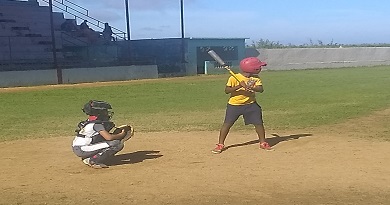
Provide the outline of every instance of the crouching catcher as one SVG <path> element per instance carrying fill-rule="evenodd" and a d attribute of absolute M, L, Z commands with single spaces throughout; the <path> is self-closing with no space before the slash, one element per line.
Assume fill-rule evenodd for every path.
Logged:
<path fill-rule="evenodd" d="M 72 145 L 73 151 L 78 157 L 81 157 L 83 163 L 93 168 L 109 168 L 105 163 L 108 159 L 123 149 L 125 141 L 129 140 L 135 133 L 131 125 L 123 125 L 116 127 L 114 123 L 111 120 L 113 113 L 109 110 L 112 109 L 110 104 L 103 101 L 91 100 L 85 104 L 82 110 L 88 117 L 88 119 L 80 122 L 76 131 L 76 136 L 73 141 Z"/>

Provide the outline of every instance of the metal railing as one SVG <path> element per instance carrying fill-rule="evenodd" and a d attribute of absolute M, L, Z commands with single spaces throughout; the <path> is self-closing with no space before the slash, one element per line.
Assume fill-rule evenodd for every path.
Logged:
<path fill-rule="evenodd" d="M 65 12 L 74 16 L 77 23 L 77 18 L 83 20 L 87 20 L 89 24 L 93 25 L 95 27 L 103 30 L 105 22 L 103 22 L 89 15 L 89 11 L 87 9 L 67 0 L 53 0 L 53 2 L 58 4 L 53 4 L 53 7 Z M 111 26 L 111 27 L 113 31 L 114 38 L 122 40 L 126 40 L 126 34 L 123 30 L 122 32 L 121 30 Z M 83 11 L 85 11 L 85 13 L 82 12 L 66 4 L 70 4 L 81 9 Z M 48 3 L 50 2 L 47 0 L 42 0 L 43 2 Z M 59 5 L 61 5 L 66 8 L 63 8 Z"/>
<path fill-rule="evenodd" d="M 86 14 L 88 17 L 88 13 L 89 13 L 87 9 L 76 4 L 67 0 L 63 0 L 59 1 L 58 0 L 54 0 L 55 2 L 65 5 L 64 2 L 66 2 L 79 8 L 85 11 L 86 11 L 86 12 L 85 16 Z M 73 8 L 69 7 L 70 9 L 74 10 Z"/>

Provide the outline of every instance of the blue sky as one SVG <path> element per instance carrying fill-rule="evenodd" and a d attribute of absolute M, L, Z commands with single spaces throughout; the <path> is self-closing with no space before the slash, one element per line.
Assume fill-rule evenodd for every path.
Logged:
<path fill-rule="evenodd" d="M 380 43 L 390 43 L 390 0 L 384 0 L 254 0 L 184 0 L 184 13 L 185 37 L 206 38 L 248 38 L 247 43 L 261 39 L 265 39 L 286 44 L 292 43 L 296 45 L 308 43 L 312 40 L 315 44 L 319 40 L 326 44 L 331 42 L 343 44 Z M 180 0 L 129 0 L 130 9 L 131 39 L 181 37 L 180 22 Z M 89 10 L 90 15 L 119 29 L 126 31 L 125 5 L 124 0 L 69 0 Z"/>

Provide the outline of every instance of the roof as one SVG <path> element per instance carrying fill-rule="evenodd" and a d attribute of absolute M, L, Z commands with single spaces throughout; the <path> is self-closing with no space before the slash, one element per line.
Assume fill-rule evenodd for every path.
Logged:
<path fill-rule="evenodd" d="M 197 38 L 191 37 L 188 39 L 195 40 L 241 40 L 250 39 L 248 38 Z"/>

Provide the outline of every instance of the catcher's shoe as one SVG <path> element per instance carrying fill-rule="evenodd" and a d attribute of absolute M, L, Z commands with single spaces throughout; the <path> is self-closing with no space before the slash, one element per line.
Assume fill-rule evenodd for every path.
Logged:
<path fill-rule="evenodd" d="M 104 168 L 108 168 L 108 166 L 104 164 L 100 163 L 93 162 L 90 158 L 86 158 L 82 160 L 84 164 L 85 164 L 93 168 L 98 169 Z"/>
<path fill-rule="evenodd" d="M 212 151 L 212 153 L 217 154 L 221 153 L 224 149 L 225 148 L 224 144 L 217 144 L 217 145 Z"/>
<path fill-rule="evenodd" d="M 261 142 L 259 148 L 262 149 L 269 151 L 273 151 L 274 150 L 267 142 L 263 142 L 262 144 Z"/>

